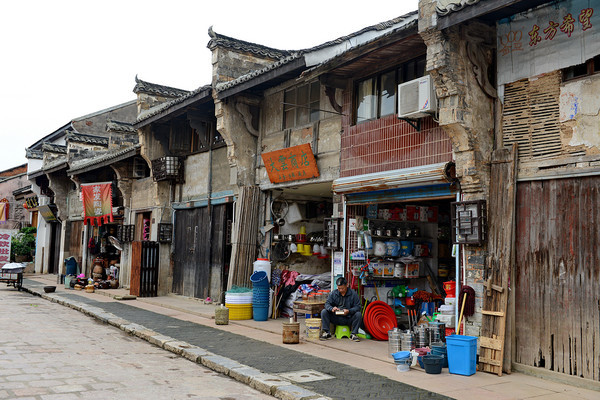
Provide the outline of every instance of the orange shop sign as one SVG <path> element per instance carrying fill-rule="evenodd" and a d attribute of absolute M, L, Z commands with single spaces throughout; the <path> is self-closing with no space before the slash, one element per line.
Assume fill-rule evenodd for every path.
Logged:
<path fill-rule="evenodd" d="M 271 152 L 264 153 L 261 155 L 267 171 L 269 178 L 272 183 L 277 183 L 319 177 L 319 171 L 310 144 L 304 144 Z"/>

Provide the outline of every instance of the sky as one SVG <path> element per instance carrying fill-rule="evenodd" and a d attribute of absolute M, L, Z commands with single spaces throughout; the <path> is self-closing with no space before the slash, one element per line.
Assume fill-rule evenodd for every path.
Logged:
<path fill-rule="evenodd" d="M 418 9 L 418 0 L 382 1 L 359 1 L 305 0 L 301 2 L 275 1 L 128 0 L 78 1 L 57 0 L 3 1 L 0 11 L 0 149 L 0 171 L 26 164 L 25 149 L 75 118 L 135 99 L 133 91 L 136 74 L 141 80 L 188 90 L 192 90 L 211 82 L 211 54 L 207 47 L 209 26 L 220 34 L 279 49 L 292 50 L 312 47 L 370 26 L 405 14 Z"/>

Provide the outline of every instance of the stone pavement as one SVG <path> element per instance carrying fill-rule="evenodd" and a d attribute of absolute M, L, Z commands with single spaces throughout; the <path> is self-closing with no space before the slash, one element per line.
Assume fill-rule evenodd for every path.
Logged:
<path fill-rule="evenodd" d="M 23 283 L 30 292 L 41 294 L 46 298 L 73 307 L 160 346 L 217 370 L 279 398 L 315 398 L 320 396 L 334 398 L 447 398 L 468 399 L 477 398 L 496 399 L 565 398 L 598 399 L 598 392 L 552 382 L 517 373 L 500 377 L 490 374 L 478 373 L 470 377 L 449 374 L 446 369 L 439 375 L 429 375 L 418 369 L 402 373 L 396 371 L 393 362 L 387 353 L 387 343 L 374 341 L 351 342 L 345 339 L 322 342 L 302 339 L 299 345 L 283 345 L 281 338 L 281 319 L 261 322 L 253 321 L 232 321 L 226 326 L 214 325 L 214 306 L 205 305 L 201 302 L 180 296 L 168 296 L 153 298 L 142 298 L 128 302 L 119 302 L 108 296 L 127 293 L 125 290 L 98 291 L 94 294 L 58 288 L 56 294 L 43 294 L 42 286 L 56 282 L 56 276 L 44 276 L 32 276 Z M 332 376 L 333 379 L 300 382 L 292 378 L 282 378 L 279 373 L 312 370 Z"/>
<path fill-rule="evenodd" d="M 249 388 L 244 384 L 131 336 L 124 332 L 90 318 L 85 318 L 77 311 L 26 293 L 8 289 L 3 284 L 0 288 L 0 364 L 0 399 L 36 399 L 40 400 L 113 399 L 185 399 L 224 400 L 243 399 L 247 400 L 270 399 L 274 397 Z"/>

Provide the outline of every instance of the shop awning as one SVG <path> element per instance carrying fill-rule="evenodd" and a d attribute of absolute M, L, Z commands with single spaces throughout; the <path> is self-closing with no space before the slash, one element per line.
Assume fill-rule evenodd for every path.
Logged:
<path fill-rule="evenodd" d="M 373 173 L 341 178 L 336 179 L 333 183 L 333 192 L 340 194 L 349 194 L 359 192 L 364 192 L 383 191 L 393 189 L 446 184 L 453 183 L 455 180 L 454 162 L 445 162 L 443 163 L 431 164 L 423 166 Z"/>

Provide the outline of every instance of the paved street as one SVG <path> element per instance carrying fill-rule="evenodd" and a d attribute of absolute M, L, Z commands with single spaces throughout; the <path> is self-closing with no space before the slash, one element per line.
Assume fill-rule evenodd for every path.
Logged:
<path fill-rule="evenodd" d="M 239 399 L 268 399 L 273 398 L 234 380 L 146 342 L 109 325 L 101 323 L 77 311 L 2 285 L 0 289 L 0 399 L 39 399 L 43 400 L 98 399 L 208 399 L 230 400 Z"/>

